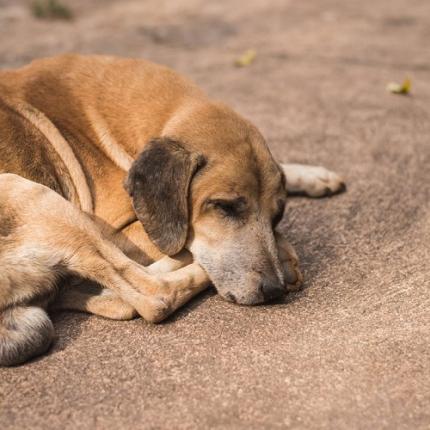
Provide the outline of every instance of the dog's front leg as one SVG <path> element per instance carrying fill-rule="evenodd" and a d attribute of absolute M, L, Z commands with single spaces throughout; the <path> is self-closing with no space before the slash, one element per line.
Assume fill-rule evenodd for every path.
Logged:
<path fill-rule="evenodd" d="M 92 285 L 91 281 L 74 277 L 65 281 L 65 285 L 60 289 L 55 300 L 50 306 L 50 310 L 74 310 L 93 314 L 107 318 L 117 320 L 129 320 L 135 318 L 138 314 L 134 307 L 122 299 L 119 294 L 111 289 Z M 193 258 L 190 253 L 185 250 L 173 257 L 166 256 L 146 267 L 145 270 L 150 274 L 155 275 L 175 271 L 191 263 Z M 196 294 L 201 290 L 196 290 Z"/>
<path fill-rule="evenodd" d="M 210 281 L 206 273 L 196 262 L 171 272 L 167 270 L 178 267 L 189 262 L 190 257 L 186 255 L 175 258 L 166 257 L 147 269 L 127 257 L 113 244 L 98 234 L 92 234 L 93 228 L 88 227 L 83 230 L 75 231 L 74 238 L 84 235 L 79 241 L 81 247 L 73 247 L 67 259 L 67 266 L 70 271 L 82 277 L 90 279 L 116 292 L 125 302 L 134 307 L 141 316 L 148 321 L 155 322 L 161 321 L 209 285 Z M 156 273 L 162 271 L 167 273 Z"/>
<path fill-rule="evenodd" d="M 124 274 L 124 276 L 131 285 L 139 285 L 142 292 L 150 298 L 150 305 L 146 307 L 146 303 L 142 303 L 141 309 L 136 308 L 141 315 L 146 319 L 153 322 L 158 322 L 164 319 L 190 300 L 194 296 L 208 287 L 211 281 L 208 276 L 198 263 L 193 263 L 174 271 L 161 273 L 154 275 L 145 270 L 143 272 L 141 266 L 130 266 Z M 164 264 L 169 264 L 165 259 Z"/>

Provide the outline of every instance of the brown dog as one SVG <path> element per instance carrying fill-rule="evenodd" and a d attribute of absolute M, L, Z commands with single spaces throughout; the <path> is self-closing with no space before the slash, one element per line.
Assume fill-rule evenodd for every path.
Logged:
<path fill-rule="evenodd" d="M 67 55 L 33 62 L 23 69 L 0 72 L 0 241 L 0 365 L 21 362 L 46 349 L 52 336 L 52 325 L 43 309 L 61 278 L 71 275 L 92 280 L 109 289 L 95 296 L 84 289 L 65 287 L 56 302 L 57 307 L 83 310 L 112 318 L 127 319 L 139 314 L 151 321 L 159 321 L 208 285 L 210 279 L 224 298 L 242 304 L 255 304 L 281 297 L 286 291 L 285 283 L 296 289 L 301 280 L 294 251 L 281 237 L 275 237 L 274 230 L 283 213 L 287 190 L 319 196 L 340 191 L 344 185 L 338 176 L 322 168 L 297 165 L 277 165 L 262 136 L 254 126 L 221 103 L 211 101 L 195 86 L 169 69 L 144 61 L 108 57 Z M 149 260 L 161 260 L 146 269 L 135 262 L 147 264 Z"/>

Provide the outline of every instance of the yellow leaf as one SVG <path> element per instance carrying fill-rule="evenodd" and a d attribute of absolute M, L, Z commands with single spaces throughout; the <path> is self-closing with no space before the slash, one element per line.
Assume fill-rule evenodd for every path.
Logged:
<path fill-rule="evenodd" d="M 389 83 L 387 86 L 387 91 L 388 91 L 395 94 L 401 94 L 406 95 L 410 93 L 411 87 L 411 80 L 407 77 L 403 82 L 402 84 L 394 83 Z"/>
<path fill-rule="evenodd" d="M 255 60 L 256 56 L 256 51 L 251 49 L 249 49 L 236 59 L 235 64 L 238 67 L 244 67 L 248 66 Z"/>

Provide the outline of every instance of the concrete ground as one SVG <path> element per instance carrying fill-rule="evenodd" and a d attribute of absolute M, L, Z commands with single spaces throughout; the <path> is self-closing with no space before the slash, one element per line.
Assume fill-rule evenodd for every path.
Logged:
<path fill-rule="evenodd" d="M 65 1 L 76 14 L 73 22 L 35 20 L 29 13 L 29 1 L 0 0 L 0 67 L 18 66 L 37 57 L 68 51 L 107 53 L 146 58 L 169 65 L 194 79 L 213 96 L 226 101 L 261 128 L 278 160 L 322 164 L 344 175 L 349 191 L 329 199 L 292 198 L 281 227 L 299 251 L 306 280 L 305 291 L 292 295 L 282 304 L 249 308 L 226 303 L 212 292 L 203 294 L 166 323 L 154 327 L 142 321 L 116 322 L 76 313 L 61 313 L 54 317 L 58 339 L 48 355 L 21 367 L 0 370 L 0 429 L 10 429 L 336 429 L 430 429 L 430 2 L 426 0 L 320 0 L 316 1 L 260 0 L 207 2 L 203 0 Z M 385 92 L 389 81 L 400 81 L 408 75 L 412 80 L 412 96 L 399 96 Z M 242 69 L 232 66 L 236 57 L 251 47 L 258 52 L 253 65 Z"/>

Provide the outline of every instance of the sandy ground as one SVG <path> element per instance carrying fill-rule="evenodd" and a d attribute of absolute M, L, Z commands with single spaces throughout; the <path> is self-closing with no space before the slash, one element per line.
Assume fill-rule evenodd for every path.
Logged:
<path fill-rule="evenodd" d="M 77 17 L 73 22 L 47 22 L 31 18 L 28 1 L 0 0 L 0 67 L 18 66 L 37 57 L 68 51 L 143 57 L 172 66 L 195 80 L 213 96 L 226 101 L 260 127 L 278 160 L 327 165 L 345 176 L 349 192 L 327 200 L 292 199 L 281 227 L 299 251 L 306 279 L 305 291 L 288 297 L 284 304 L 247 308 L 226 303 L 212 292 L 205 293 L 167 322 L 154 327 L 141 321 L 115 322 L 76 313 L 61 313 L 54 317 L 58 338 L 49 355 L 18 368 L 0 370 L 0 429 L 10 429 L 287 429 L 428 429 L 430 425 L 430 4 L 429 0 L 316 0 L 312 1 L 264 0 L 206 2 L 202 0 L 67 1 Z M 414 88 L 410 98 L 386 93 L 386 83 L 400 80 L 410 75 Z M 231 63 L 248 47 L 257 50 L 256 62 L 240 70 Z"/>

